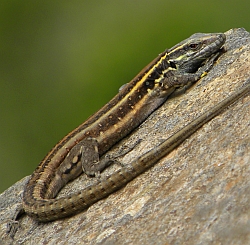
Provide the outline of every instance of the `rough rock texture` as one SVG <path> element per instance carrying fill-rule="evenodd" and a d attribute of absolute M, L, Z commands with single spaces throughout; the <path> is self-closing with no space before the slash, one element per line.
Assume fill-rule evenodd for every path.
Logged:
<path fill-rule="evenodd" d="M 250 244 L 250 132 L 249 128 L 250 120 L 250 95 L 240 99 L 221 114 L 205 125 L 175 150 L 159 162 L 152 168 L 131 182 L 121 190 L 98 202 L 85 211 L 75 216 L 61 220 L 44 224 L 38 223 L 26 215 L 22 216 L 19 222 L 19 228 L 13 240 L 6 234 L 6 224 L 13 214 L 20 203 L 23 189 L 28 177 L 18 182 L 0 195 L 0 244 L 173 244 Z M 225 46 L 228 51 L 221 56 L 217 63 L 207 76 L 185 92 L 172 97 L 160 108 L 148 118 L 148 120 L 112 150 L 110 155 L 122 149 L 122 145 L 128 146 L 141 139 L 140 143 L 130 152 L 120 160 L 126 163 L 155 146 L 202 113 L 250 81 L 250 34 L 243 29 L 232 29 L 226 33 L 227 39 Z M 61 190 L 60 196 L 73 192 L 95 180 L 88 180 L 86 176 L 81 176 Z M 102 174 L 105 175 L 120 167 L 115 165 Z"/>

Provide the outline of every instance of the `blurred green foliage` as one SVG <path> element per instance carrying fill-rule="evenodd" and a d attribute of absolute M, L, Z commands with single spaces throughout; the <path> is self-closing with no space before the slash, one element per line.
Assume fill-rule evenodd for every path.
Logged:
<path fill-rule="evenodd" d="M 1 161 L 0 180 L 0 193 L 21 178 L 32 173 L 41 160 L 46 154 L 63 136 L 81 123 L 103 105 L 116 94 L 120 86 L 129 81 L 145 66 L 161 52 L 196 32 L 223 32 L 232 28 L 243 27 L 250 31 L 249 10 L 250 5 L 249 1 L 186 1 L 182 0 L 176 1 L 165 0 L 121 1 L 33 1 L 1 0 L 0 7 L 0 111 L 0 157 Z"/>

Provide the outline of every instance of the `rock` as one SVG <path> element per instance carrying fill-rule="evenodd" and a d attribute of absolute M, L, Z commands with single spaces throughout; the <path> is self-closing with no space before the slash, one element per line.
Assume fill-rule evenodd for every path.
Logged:
<path fill-rule="evenodd" d="M 28 177 L 21 180 L 0 195 L 0 244 L 153 244 L 250 244 L 250 139 L 249 135 L 250 113 L 250 95 L 241 98 L 218 116 L 206 124 L 183 143 L 149 170 L 132 181 L 125 187 L 93 205 L 88 209 L 72 217 L 48 223 L 39 223 L 24 214 L 19 220 L 19 227 L 13 239 L 6 234 L 7 224 L 14 215 L 16 208 L 20 205 L 23 189 Z M 124 147 L 132 145 L 140 139 L 140 143 L 130 152 L 119 160 L 127 163 L 155 146 L 201 114 L 246 84 L 250 82 L 250 34 L 243 29 L 233 29 L 226 32 L 227 38 L 225 46 L 227 52 L 222 55 L 208 75 L 194 85 L 184 93 L 177 93 L 147 119 L 142 125 L 110 151 L 109 154 L 115 154 Z M 83 175 L 67 185 L 58 196 L 67 195 L 95 181 Z M 115 164 L 101 174 L 106 175 L 120 167 Z"/>

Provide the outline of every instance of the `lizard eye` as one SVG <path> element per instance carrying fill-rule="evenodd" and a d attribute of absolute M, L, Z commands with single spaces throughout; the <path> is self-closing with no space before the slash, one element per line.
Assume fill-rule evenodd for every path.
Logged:
<path fill-rule="evenodd" d="M 192 43 L 188 46 L 193 50 L 194 50 L 198 48 L 199 46 L 200 45 L 196 43 Z"/>
<path fill-rule="evenodd" d="M 171 68 L 177 69 L 176 64 L 172 61 L 169 62 Z"/>

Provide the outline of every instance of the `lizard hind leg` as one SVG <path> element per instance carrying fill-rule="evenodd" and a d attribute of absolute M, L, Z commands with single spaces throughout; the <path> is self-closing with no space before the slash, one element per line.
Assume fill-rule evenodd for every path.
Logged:
<path fill-rule="evenodd" d="M 81 149 L 80 147 L 81 155 L 81 161 L 83 172 L 87 175 L 91 177 L 92 176 L 98 177 L 102 171 L 113 163 L 114 163 L 114 160 L 110 159 L 106 159 L 100 160 L 99 156 L 98 147 L 98 143 L 96 139 L 94 138 L 85 138 L 81 143 Z"/>
<path fill-rule="evenodd" d="M 22 204 L 19 204 L 14 213 L 12 219 L 10 219 L 7 223 L 7 229 L 6 233 L 10 235 L 9 236 L 13 239 L 17 230 L 18 229 L 20 225 L 18 219 L 24 214 L 24 210 Z"/>

